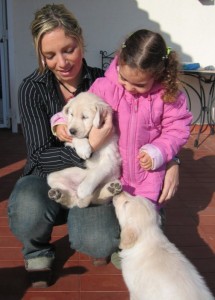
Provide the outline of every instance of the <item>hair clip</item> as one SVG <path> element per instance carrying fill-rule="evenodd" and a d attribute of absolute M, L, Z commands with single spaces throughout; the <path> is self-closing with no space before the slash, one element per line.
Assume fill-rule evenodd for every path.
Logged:
<path fill-rule="evenodd" d="M 167 54 L 164 56 L 162 56 L 162 60 L 164 61 L 168 59 L 168 55 Z"/>
<path fill-rule="evenodd" d="M 167 51 L 166 50 L 167 55 L 168 57 L 171 52 L 172 52 L 172 48 L 171 47 L 167 47 L 167 50 L 166 48 Z"/>
<path fill-rule="evenodd" d="M 122 45 L 122 49 L 125 48 L 126 48 L 126 46 L 125 41 Z"/>
<path fill-rule="evenodd" d="M 167 47 L 166 50 L 166 55 L 162 57 L 162 60 L 167 60 L 169 56 L 169 55 L 172 51 L 172 48 L 171 47 Z"/>

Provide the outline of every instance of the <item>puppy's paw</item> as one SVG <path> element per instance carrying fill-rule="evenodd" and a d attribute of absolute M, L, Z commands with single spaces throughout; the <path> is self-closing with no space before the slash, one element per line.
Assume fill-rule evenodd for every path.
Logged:
<path fill-rule="evenodd" d="M 58 203 L 67 208 L 71 208 L 75 206 L 76 205 L 76 201 L 70 197 L 69 193 L 60 189 L 53 189 L 55 188 L 48 190 L 48 195 L 51 200 L 53 200 Z"/>
<path fill-rule="evenodd" d="M 91 155 L 92 151 L 91 147 L 87 138 L 77 139 L 79 138 L 73 138 L 73 140 L 72 145 L 79 157 L 85 160 L 89 158 Z"/>
<path fill-rule="evenodd" d="M 122 186 L 120 182 L 121 181 L 116 180 L 114 181 L 109 183 L 109 185 L 107 187 L 108 191 L 113 195 L 111 196 L 117 195 L 122 192 Z"/>
<path fill-rule="evenodd" d="M 62 190 L 54 188 L 53 188 L 49 190 L 48 192 L 48 196 L 51 200 L 55 200 L 53 201 L 59 202 L 62 196 Z"/>
<path fill-rule="evenodd" d="M 78 150 L 76 147 L 76 151 L 79 157 L 85 160 L 89 158 L 91 156 L 92 150 L 90 145 L 89 144 L 83 147 L 78 148 Z"/>

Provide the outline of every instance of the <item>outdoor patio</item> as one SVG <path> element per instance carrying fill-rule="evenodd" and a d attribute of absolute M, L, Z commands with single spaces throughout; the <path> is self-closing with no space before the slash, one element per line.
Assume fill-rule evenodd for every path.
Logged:
<path fill-rule="evenodd" d="M 57 263 L 55 271 L 55 284 L 46 289 L 34 289 L 30 288 L 24 268 L 20 242 L 15 239 L 8 226 L 7 209 L 8 197 L 14 184 L 21 174 L 25 161 L 25 148 L 22 133 L 14 134 L 9 130 L 0 128 L 0 139 L 1 143 L 0 154 L 0 251 L 0 299 L 5 300 L 69 300 L 129 300 L 128 293 L 120 272 L 111 263 L 106 266 L 98 267 L 93 266 L 89 257 L 79 253 L 74 253 L 69 247 L 66 225 L 55 227 L 52 238 L 57 250 Z M 175 196 L 166 207 L 167 219 L 165 231 L 170 240 L 176 244 L 193 263 L 204 277 L 208 285 L 215 295 L 215 172 L 215 135 L 209 136 L 207 130 L 201 135 L 198 149 L 194 147 L 195 133 L 191 134 L 189 141 L 180 153 L 181 164 L 180 169 L 180 186 Z"/>

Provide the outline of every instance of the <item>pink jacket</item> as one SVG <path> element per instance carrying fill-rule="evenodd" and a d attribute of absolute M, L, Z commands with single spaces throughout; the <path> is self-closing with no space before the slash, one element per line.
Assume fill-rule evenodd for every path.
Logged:
<path fill-rule="evenodd" d="M 129 93 L 118 83 L 117 58 L 115 58 L 106 72 L 104 78 L 99 78 L 94 82 L 89 91 L 104 99 L 113 109 L 115 113 L 115 122 L 119 132 L 119 149 L 122 159 L 122 170 L 121 181 L 125 190 L 134 195 L 141 195 L 156 202 L 162 189 L 166 166 L 166 163 L 174 157 L 188 140 L 190 133 L 190 126 L 192 119 L 192 115 L 188 110 L 185 95 L 181 92 L 174 103 L 164 103 L 161 97 L 163 91 L 161 86 L 157 84 L 153 86 L 150 92 L 145 94 L 133 95 Z M 141 168 L 137 158 L 139 150 L 142 149 L 149 153 L 153 160 L 153 171 L 147 171 Z"/>

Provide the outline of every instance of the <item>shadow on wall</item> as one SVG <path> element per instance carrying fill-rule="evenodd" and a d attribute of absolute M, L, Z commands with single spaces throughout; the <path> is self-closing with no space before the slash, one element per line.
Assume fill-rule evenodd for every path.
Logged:
<path fill-rule="evenodd" d="M 199 2 L 203 5 L 214 5 L 214 0 L 199 0 Z"/>
<path fill-rule="evenodd" d="M 83 1 L 83 6 L 87 7 L 83 0 L 77 4 L 75 3 L 69 5 L 78 19 L 83 29 L 86 45 L 86 57 L 90 64 L 96 64 L 98 61 L 98 54 L 100 50 L 104 50 L 110 53 L 118 49 L 126 37 L 131 33 L 141 28 L 145 28 L 160 33 L 166 41 L 167 45 L 171 45 L 176 52 L 181 56 L 182 50 L 181 45 L 174 43 L 171 36 L 167 33 L 162 31 L 159 23 L 150 19 L 148 12 L 138 7 L 138 2 L 135 0 L 121 0 L 115 1 L 111 0 L 107 2 L 106 0 L 94 1 L 94 5 L 89 5 L 85 11 L 80 11 L 81 3 Z M 183 61 L 192 61 L 192 57 L 183 52 Z M 96 20 L 95 17 L 95 5 L 97 8 Z M 161 5 L 158 4 L 158 9 L 161 9 Z M 96 34 L 99 38 L 94 38 Z M 181 25 L 185 27 L 185 24 Z M 89 20 L 89 23 L 86 21 Z"/>

